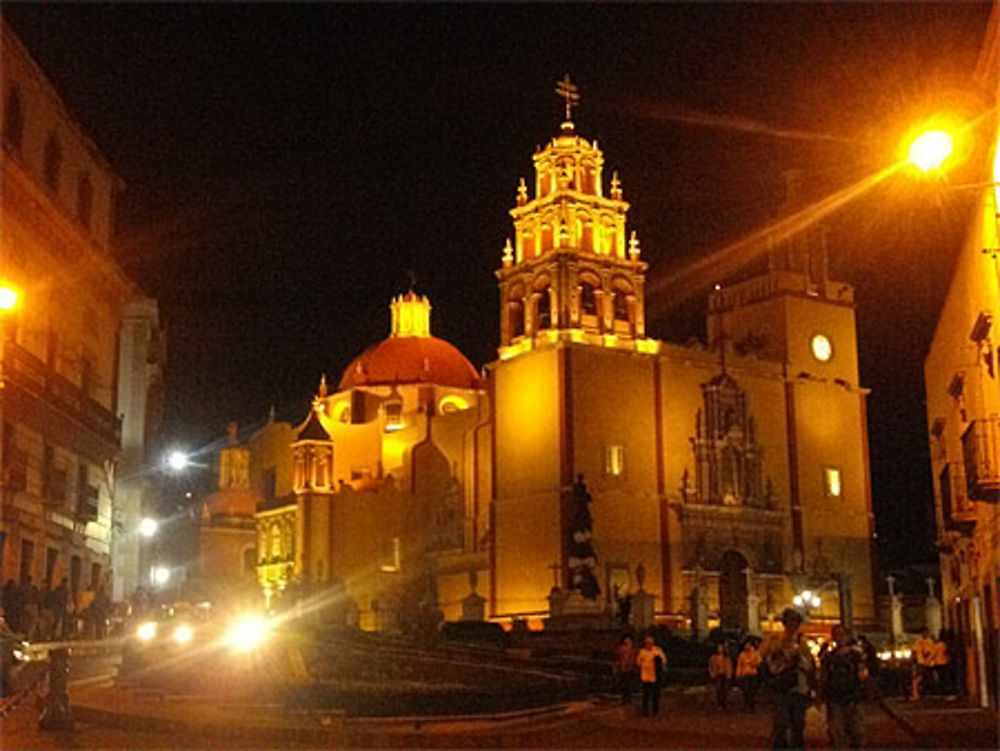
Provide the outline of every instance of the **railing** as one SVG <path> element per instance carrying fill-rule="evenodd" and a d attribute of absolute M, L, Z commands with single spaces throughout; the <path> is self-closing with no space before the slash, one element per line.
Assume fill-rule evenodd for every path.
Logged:
<path fill-rule="evenodd" d="M 1000 439 L 1000 417 L 993 415 L 987 418 L 973 420 L 962 436 L 963 457 L 968 497 L 973 500 L 994 503 L 1000 501 Z"/>
<path fill-rule="evenodd" d="M 6 342 L 3 348 L 4 363 L 3 368 L 4 377 L 16 386 L 71 417 L 109 443 L 120 444 L 121 422 L 115 415 L 85 394 L 81 389 L 59 374 L 34 355 L 13 342 Z"/>

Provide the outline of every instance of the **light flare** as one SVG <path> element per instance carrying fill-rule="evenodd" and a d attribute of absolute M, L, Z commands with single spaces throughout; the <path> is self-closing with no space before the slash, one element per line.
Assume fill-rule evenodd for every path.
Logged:
<path fill-rule="evenodd" d="M 952 154 L 954 150 L 954 140 L 950 134 L 942 130 L 928 130 L 915 139 L 911 145 L 908 154 L 908 161 L 924 173 L 939 170 Z"/>

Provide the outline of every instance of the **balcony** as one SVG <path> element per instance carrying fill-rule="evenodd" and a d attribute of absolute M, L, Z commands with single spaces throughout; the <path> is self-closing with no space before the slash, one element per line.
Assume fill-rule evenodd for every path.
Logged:
<path fill-rule="evenodd" d="M 948 463 L 938 477 L 940 492 L 942 521 L 945 529 L 965 535 L 971 534 L 977 519 L 977 514 L 975 505 L 968 497 L 963 465 L 958 463 Z"/>
<path fill-rule="evenodd" d="M 1000 417 L 993 415 L 984 419 L 973 420 L 962 436 L 962 445 L 967 494 L 970 500 L 992 503 L 1000 502 Z"/>
<path fill-rule="evenodd" d="M 107 443 L 116 447 L 120 445 L 121 422 L 114 414 L 86 395 L 83 390 L 58 373 L 37 357 L 13 342 L 6 342 L 3 346 L 3 375 L 8 384 L 54 409 L 58 414 L 69 418 Z"/>

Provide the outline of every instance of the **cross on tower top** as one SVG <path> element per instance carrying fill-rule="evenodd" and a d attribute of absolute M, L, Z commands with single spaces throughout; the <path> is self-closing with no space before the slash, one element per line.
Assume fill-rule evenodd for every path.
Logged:
<path fill-rule="evenodd" d="M 565 100 L 565 115 L 567 123 L 572 121 L 572 108 L 579 105 L 580 97 L 577 86 L 571 82 L 568 72 L 562 80 L 558 81 L 555 90 L 558 96 Z"/>

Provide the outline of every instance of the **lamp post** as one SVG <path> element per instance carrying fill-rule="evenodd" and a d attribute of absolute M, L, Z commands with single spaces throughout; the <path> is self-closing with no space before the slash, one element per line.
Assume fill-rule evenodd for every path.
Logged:
<path fill-rule="evenodd" d="M 0 430 L 2 430 L 3 423 L 3 413 L 6 397 L 5 377 L 4 368 L 6 352 L 6 345 L 9 334 L 8 321 L 18 308 L 20 296 L 16 288 L 8 284 L 0 284 Z M 0 510 L 5 511 L 7 499 L 7 489 L 6 485 L 8 456 L 7 458 L 4 453 L 5 442 L 0 435 Z"/>

